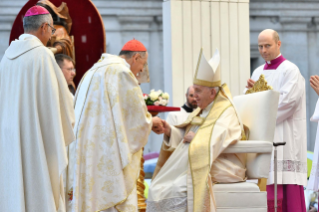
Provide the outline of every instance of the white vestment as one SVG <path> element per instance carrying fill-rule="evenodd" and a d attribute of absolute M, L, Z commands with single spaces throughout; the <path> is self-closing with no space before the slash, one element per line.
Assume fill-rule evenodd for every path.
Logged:
<path fill-rule="evenodd" d="M 307 138 L 306 115 L 305 83 L 304 79 L 296 65 L 285 59 L 276 69 L 268 70 L 263 70 L 264 65 L 257 68 L 253 73 L 251 79 L 257 81 L 262 73 L 264 75 L 268 85 L 272 86 L 274 90 L 280 92 L 280 96 L 278 106 L 277 119 L 274 140 L 274 142 L 286 142 L 286 145 L 277 147 L 277 157 L 278 161 L 277 166 L 278 175 L 277 180 L 278 184 L 294 184 L 306 186 L 307 184 Z M 267 184 L 274 184 L 274 166 L 273 155 Z"/>
<path fill-rule="evenodd" d="M 166 122 L 173 126 L 181 124 L 186 121 L 187 118 L 190 113 L 187 113 L 181 106 L 181 110 L 180 111 L 172 112 L 168 113 L 168 115 L 166 119 Z"/>
<path fill-rule="evenodd" d="M 0 188 L 0 211 L 7 212 L 50 212 L 65 211 L 62 174 L 67 165 L 65 146 L 74 140 L 73 128 L 74 118 L 73 101 L 62 72 L 55 60 L 52 52 L 44 46 L 38 38 L 32 35 L 24 34 L 10 44 L 0 64 Z"/>
<path fill-rule="evenodd" d="M 318 191 L 319 189 L 319 126 L 318 124 L 317 131 L 315 144 L 313 160 L 312 164 L 312 168 L 308 183 L 307 188 L 307 189 L 315 191 Z M 318 99 L 314 113 L 310 120 L 313 122 L 319 122 L 319 99 Z"/>
<path fill-rule="evenodd" d="M 102 59 L 91 68 L 83 78 L 78 88 L 75 98 L 75 108 L 76 120 L 74 130 L 76 137 L 76 142 L 70 146 L 69 151 L 70 159 L 69 172 L 71 168 L 73 173 L 68 172 L 68 191 L 72 190 L 69 186 L 73 185 L 73 199 L 70 203 L 72 207 L 72 212 L 113 211 L 137 211 L 136 181 L 139 175 L 140 165 L 142 153 L 142 149 L 146 144 L 151 129 L 152 121 L 152 116 L 148 113 L 143 96 L 142 92 L 135 77 L 132 73 L 129 66 L 123 58 L 109 54 L 103 54 Z M 75 153 L 72 147 L 75 144 Z"/>
<path fill-rule="evenodd" d="M 174 151 L 159 172 L 150 185 L 147 206 L 147 212 L 166 212 L 170 211 L 179 212 L 193 212 L 193 194 L 192 179 L 189 164 L 188 151 L 189 147 L 189 143 L 183 143 L 183 137 L 185 133 L 185 129 L 181 129 L 171 126 L 171 134 L 170 138 L 164 136 L 164 147 L 166 151 Z M 219 155 L 215 161 L 212 161 L 212 155 L 210 158 L 211 170 L 210 174 L 213 182 L 237 182 L 244 181 L 245 177 L 245 166 L 246 154 L 221 154 L 228 145 L 229 144 L 237 142 L 241 137 L 241 128 L 237 120 L 237 116 L 233 107 L 230 107 L 223 112 L 216 122 L 211 137 L 211 154 Z M 200 117 L 204 118 L 208 115 L 213 103 L 208 106 L 202 112 Z M 199 130 L 199 125 L 193 125 L 189 130 L 195 133 Z"/>

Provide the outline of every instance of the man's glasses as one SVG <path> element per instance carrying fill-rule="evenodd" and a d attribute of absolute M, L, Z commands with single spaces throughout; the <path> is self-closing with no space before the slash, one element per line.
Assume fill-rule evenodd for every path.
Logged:
<path fill-rule="evenodd" d="M 76 73 L 76 69 L 74 68 L 67 68 L 66 70 L 70 72 L 72 71 Z"/>
<path fill-rule="evenodd" d="M 47 23 L 49 27 L 50 26 L 52 29 L 52 36 L 56 31 L 56 29 L 54 27 Z"/>

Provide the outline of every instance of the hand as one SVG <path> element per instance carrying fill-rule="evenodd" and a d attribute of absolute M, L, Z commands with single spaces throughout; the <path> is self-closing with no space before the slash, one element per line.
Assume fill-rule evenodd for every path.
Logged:
<path fill-rule="evenodd" d="M 310 79 L 310 84 L 313 89 L 317 94 L 319 97 L 319 76 L 315 75 L 316 76 L 311 76 Z"/>
<path fill-rule="evenodd" d="M 190 143 L 193 139 L 195 135 L 195 133 L 191 131 L 189 131 L 184 137 L 183 143 Z"/>
<path fill-rule="evenodd" d="M 158 134 L 160 134 L 164 133 L 164 129 L 162 120 L 161 119 L 157 117 L 153 117 L 152 120 L 153 125 L 152 126 L 152 131 Z"/>
<path fill-rule="evenodd" d="M 163 125 L 164 129 L 164 134 L 168 137 L 170 137 L 171 131 L 171 127 L 170 126 L 166 121 L 162 120 Z"/>
<path fill-rule="evenodd" d="M 310 205 L 310 209 L 309 212 L 317 212 L 317 209 L 315 207 L 311 206 Z"/>
<path fill-rule="evenodd" d="M 247 84 L 246 88 L 250 89 L 251 88 L 252 88 L 255 83 L 255 81 L 251 79 L 249 79 L 247 80 Z"/>

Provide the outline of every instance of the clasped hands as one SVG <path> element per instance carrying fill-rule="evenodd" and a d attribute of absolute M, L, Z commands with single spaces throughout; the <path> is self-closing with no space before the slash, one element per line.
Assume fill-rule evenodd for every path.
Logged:
<path fill-rule="evenodd" d="M 163 134 L 163 132 L 166 136 L 170 137 L 171 132 L 171 128 L 169 124 L 164 120 L 161 119 L 157 117 L 153 117 L 153 122 L 152 131 L 153 131 L 157 134 Z M 195 133 L 191 131 L 184 136 L 183 141 L 185 143 L 190 143 L 194 137 L 195 135 Z"/>

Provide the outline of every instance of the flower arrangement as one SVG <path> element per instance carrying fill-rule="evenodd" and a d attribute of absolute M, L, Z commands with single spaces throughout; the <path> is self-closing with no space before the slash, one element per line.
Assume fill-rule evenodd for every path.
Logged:
<path fill-rule="evenodd" d="M 156 91 L 153 89 L 152 88 L 149 95 L 145 94 L 144 95 L 143 94 L 146 105 L 164 106 L 168 106 L 167 105 L 169 101 L 169 94 L 160 90 Z"/>

